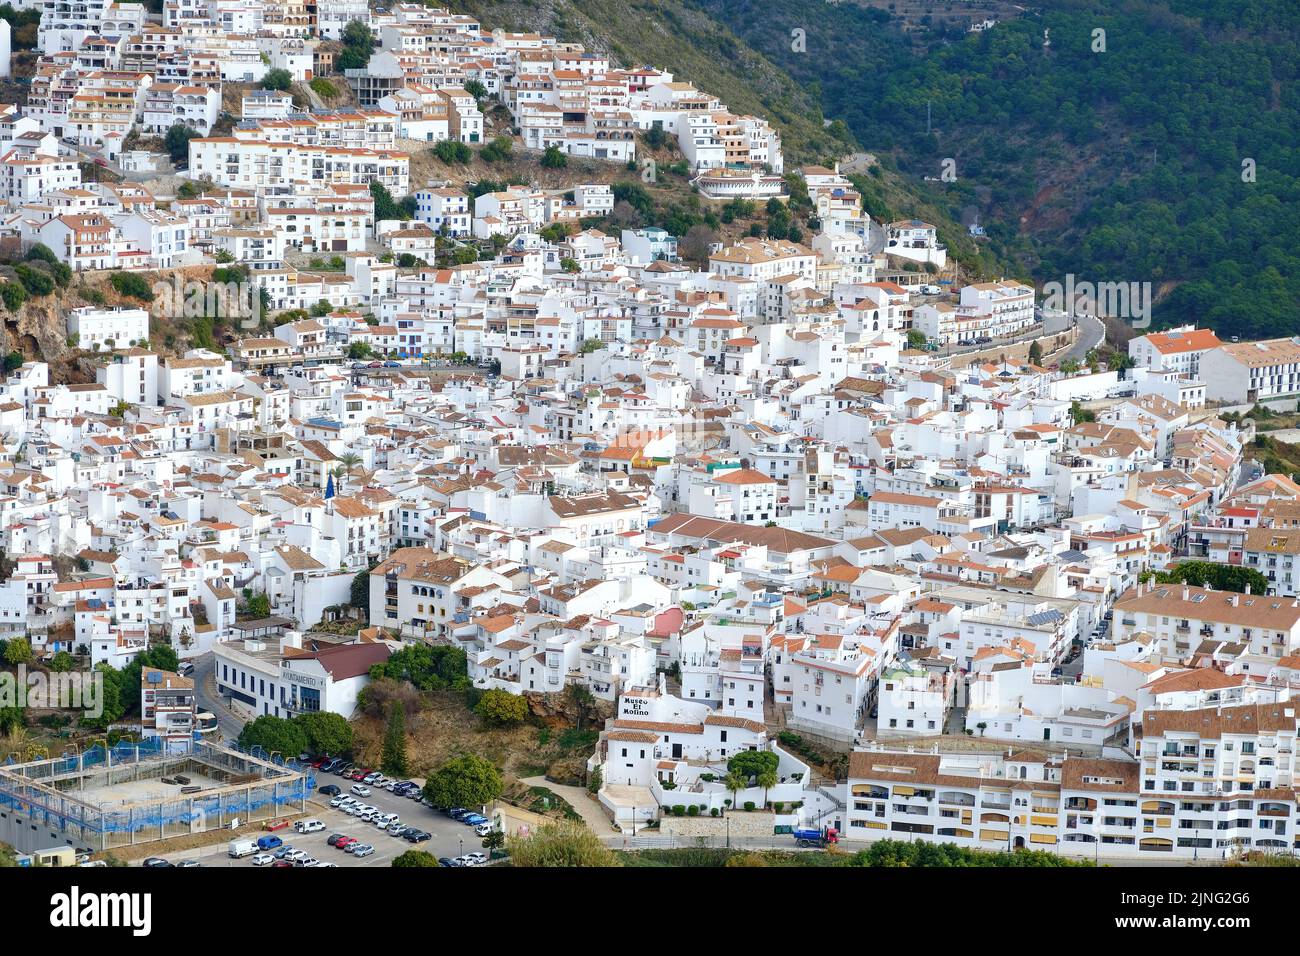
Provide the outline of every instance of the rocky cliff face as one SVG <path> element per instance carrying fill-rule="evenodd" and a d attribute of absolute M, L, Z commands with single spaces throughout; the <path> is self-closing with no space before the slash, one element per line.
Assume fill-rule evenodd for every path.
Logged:
<path fill-rule="evenodd" d="M 532 714 L 548 726 L 557 729 L 575 727 L 580 721 L 583 728 L 600 729 L 606 720 L 614 716 L 614 703 L 597 699 L 593 699 L 581 706 L 570 695 L 550 693 L 545 694 L 525 693 Z"/>
<path fill-rule="evenodd" d="M 71 296 L 65 296 L 51 295 L 26 301 L 16 313 L 3 312 L 3 336 L 0 342 L 4 355 L 17 350 L 28 360 L 46 361 L 51 367 L 50 379 L 52 383 L 78 384 L 94 381 L 94 371 L 89 359 L 67 345 L 66 315 L 68 308 L 83 304 L 79 299 L 68 305 Z"/>

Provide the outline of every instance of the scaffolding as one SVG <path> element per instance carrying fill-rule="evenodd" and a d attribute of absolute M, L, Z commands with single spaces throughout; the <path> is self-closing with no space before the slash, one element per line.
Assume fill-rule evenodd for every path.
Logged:
<path fill-rule="evenodd" d="M 84 849 L 97 851 L 213 830 L 277 816 L 289 810 L 303 810 L 316 782 L 314 770 L 280 754 L 269 754 L 257 747 L 245 750 L 235 745 L 193 741 L 177 751 L 156 738 L 138 743 L 122 741 L 110 749 L 98 744 L 83 751 L 20 764 L 11 761 L 0 767 L 0 811 L 12 835 L 23 836 L 42 829 Z M 94 800 L 82 796 L 89 790 L 102 791 L 118 787 L 129 793 L 133 785 L 158 781 L 166 787 L 188 771 L 213 782 L 195 792 L 122 801 Z"/>

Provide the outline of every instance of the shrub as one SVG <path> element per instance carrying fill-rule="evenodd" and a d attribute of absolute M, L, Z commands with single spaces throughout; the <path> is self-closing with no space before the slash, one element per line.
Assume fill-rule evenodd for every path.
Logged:
<path fill-rule="evenodd" d="M 556 146 L 553 144 L 546 147 L 540 162 L 542 167 L 550 169 L 558 169 L 567 167 L 567 156 Z"/>
<path fill-rule="evenodd" d="M 284 92 L 289 91 L 293 82 L 291 74 L 286 69 L 272 69 L 267 72 L 262 81 L 262 89 Z"/>
<path fill-rule="evenodd" d="M 0 285 L 0 298 L 8 310 L 12 312 L 20 309 L 27 297 L 26 290 L 20 282 L 6 282 Z"/>
<path fill-rule="evenodd" d="M 756 808 L 756 804 L 752 801 L 746 801 L 744 804 L 744 810 L 748 812 L 752 811 Z"/>
<path fill-rule="evenodd" d="M 145 301 L 153 301 L 154 295 L 149 284 L 143 276 L 133 273 L 117 272 L 112 274 L 110 281 L 112 288 L 121 295 Z"/>
<path fill-rule="evenodd" d="M 785 805 L 784 802 L 776 802 L 773 804 L 773 808 L 776 813 L 782 813 Z"/>
<path fill-rule="evenodd" d="M 685 805 L 673 805 L 672 810 L 673 816 L 680 817 L 684 816 L 686 811 Z"/>
<path fill-rule="evenodd" d="M 53 293 L 55 289 L 55 280 L 46 272 L 25 263 L 20 263 L 14 267 L 14 271 L 20 282 L 28 294 L 35 297 L 45 296 Z"/>
<path fill-rule="evenodd" d="M 474 711 L 484 722 L 492 726 L 503 727 L 515 726 L 525 721 L 529 713 L 528 703 L 524 697 L 498 689 L 491 689 L 483 693 Z"/>
<path fill-rule="evenodd" d="M 466 164 L 472 159 L 471 149 L 465 143 L 455 140 L 442 140 L 433 147 L 433 154 L 441 161 L 448 164 Z"/>
<path fill-rule="evenodd" d="M 687 812 L 689 816 L 694 817 L 698 815 L 699 811 L 699 806 L 692 804 L 687 808 Z"/>
<path fill-rule="evenodd" d="M 720 812 L 718 807 L 711 807 L 710 810 L 710 816 L 715 818 L 719 816 Z"/>
<path fill-rule="evenodd" d="M 509 160 L 513 153 L 513 141 L 507 136 L 495 137 L 492 142 L 484 146 L 480 151 L 480 158 L 487 162 L 501 162 Z"/>
<path fill-rule="evenodd" d="M 323 77 L 316 77 L 310 81 L 309 86 L 315 93 L 325 99 L 331 99 L 338 95 L 338 91 L 333 83 Z"/>

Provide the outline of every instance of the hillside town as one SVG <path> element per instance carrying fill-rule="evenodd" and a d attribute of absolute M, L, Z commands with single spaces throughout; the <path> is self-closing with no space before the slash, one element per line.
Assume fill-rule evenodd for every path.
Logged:
<path fill-rule="evenodd" d="M 217 744 L 259 717 L 359 716 L 378 667 L 411 647 L 459 650 L 468 688 L 526 699 L 531 712 L 580 696 L 602 717 L 583 768 L 593 829 L 613 845 L 655 834 L 854 847 L 887 838 L 1115 861 L 1217 860 L 1300 848 L 1295 766 L 1300 678 L 1300 484 L 1257 457 L 1255 404 L 1300 395 L 1298 340 L 1230 341 L 1190 325 L 1139 333 L 1106 353 L 1099 319 L 1045 310 L 1032 282 L 957 270 L 937 226 L 918 218 L 876 221 L 839 165 L 786 164 L 778 129 L 657 66 L 618 67 L 607 54 L 417 3 L 377 10 L 358 0 L 165 0 L 160 15 L 114 0 L 21 0 L 41 15 L 27 102 L 0 105 L 0 249 L 70 269 L 72 288 L 111 288 L 121 295 L 59 311 L 57 330 L 89 372 L 18 349 L 0 381 L 0 637 L 30 646 L 33 667 L 70 654 L 80 667 L 122 669 L 160 646 L 176 653 L 177 670 L 142 669 L 141 736 L 154 747 L 246 775 L 287 772 L 269 754 L 234 756 Z M 687 165 L 683 188 L 709 207 L 808 201 L 816 228 L 796 237 L 720 234 L 699 251 L 657 225 L 605 231 L 619 191 L 608 171 L 654 183 L 666 148 Z M 448 144 L 501 152 L 500 139 L 568 180 L 565 188 L 427 180 L 416 157 Z M 244 321 L 231 341 L 166 340 L 193 317 Z M 105 828 L 64 816 L 45 843 L 111 847 Z M 349 88 L 349 106 L 327 107 L 309 84 L 324 75 Z M 0 804 L 31 807 L 12 768 L 0 775 Z M 769 754 L 770 771 L 738 776 L 732 764 L 744 752 Z M 0 821 L 0 841 L 21 843 L 21 825 Z M 10 24 L 0 19 L 0 61 L 10 61 Z M 188 311 L 195 288 L 222 310 Z M 295 93 L 258 86 L 285 72 Z M 325 781 L 302 760 L 302 787 Z"/>

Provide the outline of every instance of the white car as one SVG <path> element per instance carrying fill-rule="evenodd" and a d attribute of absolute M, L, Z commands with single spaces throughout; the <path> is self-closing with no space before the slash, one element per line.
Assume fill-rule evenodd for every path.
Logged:
<path fill-rule="evenodd" d="M 370 788 L 360 783 L 353 785 L 350 789 L 353 794 L 364 797 L 370 796 L 372 792 Z"/>
<path fill-rule="evenodd" d="M 465 858 L 474 866 L 484 865 L 488 862 L 488 858 L 485 854 L 476 851 L 465 855 Z"/>
<path fill-rule="evenodd" d="M 474 831 L 477 836 L 484 837 L 488 836 L 492 831 L 492 824 L 488 823 L 478 824 L 474 829 Z"/>
<path fill-rule="evenodd" d="M 298 833 L 303 834 L 318 832 L 324 830 L 325 826 L 323 822 L 318 820 L 312 819 L 295 823 L 295 828 Z"/>
<path fill-rule="evenodd" d="M 329 805 L 333 808 L 342 808 L 348 805 L 353 801 L 348 797 L 336 797 L 331 800 Z"/>
<path fill-rule="evenodd" d="M 259 853 L 251 858 L 251 861 L 254 866 L 266 866 L 271 864 L 274 862 L 274 858 L 271 854 L 265 853 Z"/>
<path fill-rule="evenodd" d="M 295 849 L 285 855 L 284 859 L 291 862 L 304 861 L 310 858 L 306 852 L 302 850 Z"/>
<path fill-rule="evenodd" d="M 373 854 L 375 851 L 373 846 L 366 844 L 353 851 L 353 856 L 360 858 Z"/>

